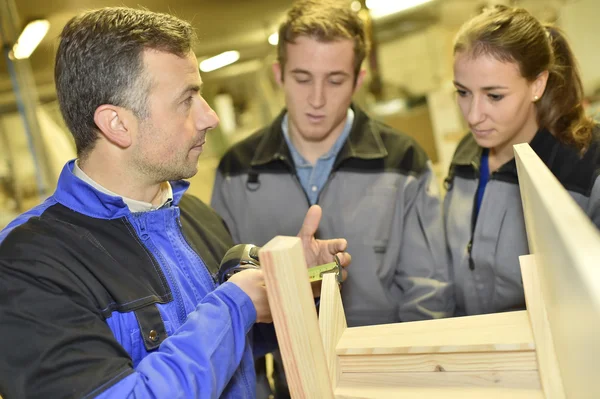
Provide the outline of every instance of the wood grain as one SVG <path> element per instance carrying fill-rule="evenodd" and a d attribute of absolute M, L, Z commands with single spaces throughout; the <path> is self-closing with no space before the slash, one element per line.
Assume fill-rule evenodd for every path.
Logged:
<path fill-rule="evenodd" d="M 533 254 L 519 257 L 520 262 L 527 307 L 537 348 L 536 355 L 538 360 L 540 377 L 546 399 L 565 399 L 565 394 L 557 358 L 555 352 L 553 339 L 542 294 L 538 277 L 537 267 Z"/>
<path fill-rule="evenodd" d="M 598 360 L 600 356 L 600 243 L 600 234 L 597 228 L 527 143 L 514 146 L 530 252 L 534 254 L 538 272 L 539 290 L 542 295 L 566 397 L 571 398 L 600 398 L 600 390 Z M 588 201 L 588 192 L 575 194 L 581 201 Z M 579 191 L 572 185 L 571 190 Z"/>
<path fill-rule="evenodd" d="M 343 373 L 362 372 L 426 372 L 445 371 L 449 372 L 468 371 L 530 371 L 539 369 L 535 351 L 515 351 L 451 353 L 407 354 L 361 355 L 340 355 L 339 360 L 341 369 Z"/>
<path fill-rule="evenodd" d="M 414 387 L 430 388 L 435 387 L 443 388 L 454 387 L 480 387 L 509 389 L 521 389 L 537 391 L 542 391 L 538 371 L 472 371 L 470 372 L 411 372 L 389 373 L 342 373 L 339 384 L 342 388 L 345 384 L 358 385 L 375 389 L 383 387 L 397 387 L 401 388 Z"/>
<path fill-rule="evenodd" d="M 266 244 L 259 252 L 260 263 L 263 270 L 277 337 L 291 394 L 294 399 L 305 399 L 314 398 L 333 399 L 333 394 L 321 337 L 319 331 L 318 321 L 310 284 L 307 275 L 307 268 L 300 238 L 277 236 Z"/>
<path fill-rule="evenodd" d="M 519 351 L 536 349 L 526 310 L 496 314 L 402 323 L 349 328 L 344 331 L 337 347 L 337 353 L 341 355 L 375 354 L 467 352 Z"/>
<path fill-rule="evenodd" d="M 329 273 L 325 275 L 322 283 L 319 314 L 319 325 L 325 353 L 329 374 L 333 389 L 337 386 L 341 371 L 338 357 L 336 353 L 336 347 L 342 334 L 347 327 L 344 311 L 342 304 L 341 297 L 337 280 L 334 274 Z"/>

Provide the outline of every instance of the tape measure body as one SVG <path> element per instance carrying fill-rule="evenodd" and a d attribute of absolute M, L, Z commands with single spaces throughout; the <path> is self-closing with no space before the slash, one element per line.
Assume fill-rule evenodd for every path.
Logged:
<path fill-rule="evenodd" d="M 312 282 L 316 281 L 321 280 L 324 273 L 331 272 L 336 272 L 338 268 L 338 265 L 335 261 L 330 263 L 324 264 L 310 268 L 308 270 L 309 281 Z"/>

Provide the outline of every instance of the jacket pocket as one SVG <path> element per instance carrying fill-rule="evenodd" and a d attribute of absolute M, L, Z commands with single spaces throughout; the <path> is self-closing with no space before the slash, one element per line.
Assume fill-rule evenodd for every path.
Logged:
<path fill-rule="evenodd" d="M 130 330 L 130 344 L 131 350 L 130 355 L 132 359 L 134 369 L 138 365 L 141 360 L 151 353 L 158 349 L 158 347 L 150 351 L 147 351 L 144 342 L 144 336 L 142 336 L 142 333 L 139 328 L 135 328 Z M 165 321 L 164 325 L 167 335 L 170 336 L 173 332 L 172 325 L 170 321 Z"/>

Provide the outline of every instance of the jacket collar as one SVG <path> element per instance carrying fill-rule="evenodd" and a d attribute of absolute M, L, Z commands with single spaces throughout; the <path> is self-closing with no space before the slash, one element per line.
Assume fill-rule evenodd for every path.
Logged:
<path fill-rule="evenodd" d="M 379 129 L 367 115 L 357 105 L 351 105 L 355 115 L 354 121 L 348 138 L 342 147 L 336 159 L 335 166 L 349 158 L 372 159 L 384 158 L 387 154 Z M 286 161 L 291 164 L 291 157 L 289 149 L 285 141 L 281 127 L 282 120 L 287 111 L 285 108 L 267 129 L 257 148 L 256 152 L 251 162 L 251 166 L 258 166 L 277 161 Z"/>
<path fill-rule="evenodd" d="M 450 166 L 470 166 L 479 170 L 481 160 L 482 148 L 476 142 L 470 132 L 459 145 Z M 546 129 L 540 129 L 529 144 L 539 157 L 550 167 L 551 163 L 554 159 L 559 141 Z M 499 168 L 498 173 L 507 172 L 512 172 L 516 173 L 516 164 L 514 158 Z"/>
<path fill-rule="evenodd" d="M 74 175 L 73 170 L 75 164 L 75 160 L 71 160 L 65 164 L 61 173 L 57 184 L 57 188 L 53 196 L 61 204 L 77 212 L 93 217 L 107 219 L 112 219 L 126 216 L 132 214 L 127 205 L 123 200 L 122 197 L 110 195 L 97 189 Z M 189 182 L 182 180 L 170 182 L 173 193 L 173 205 L 178 205 L 183 195 L 189 186 Z"/>

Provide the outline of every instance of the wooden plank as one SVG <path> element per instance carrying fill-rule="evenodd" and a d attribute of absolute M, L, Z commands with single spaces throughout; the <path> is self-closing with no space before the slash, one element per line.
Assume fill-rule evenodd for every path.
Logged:
<path fill-rule="evenodd" d="M 307 274 L 307 268 L 300 238 L 278 236 L 267 243 L 259 252 L 260 263 L 264 272 L 267 291 L 280 350 L 282 354 L 285 372 L 291 395 L 294 399 L 315 398 L 333 398 L 333 393 L 328 372 L 324 350 L 319 331 L 317 316 L 311 288 Z"/>
<path fill-rule="evenodd" d="M 362 384 L 348 384 L 337 388 L 335 392 L 336 399 L 446 399 L 545 399 L 541 390 L 490 388 L 450 388 L 446 387 L 440 388 L 406 387 L 366 387 Z"/>
<path fill-rule="evenodd" d="M 564 389 L 556 355 L 551 331 L 538 277 L 538 272 L 536 263 L 533 254 L 519 257 L 520 262 L 527 307 L 537 348 L 536 352 L 539 365 L 539 370 L 541 382 L 547 399 L 565 399 Z"/>
<path fill-rule="evenodd" d="M 600 269 L 600 234 L 582 210 L 527 144 L 514 145 L 530 251 L 535 255 L 542 294 L 566 396 L 570 398 L 600 398 L 600 388 L 597 363 L 600 356 Z"/>
<path fill-rule="evenodd" d="M 335 275 L 330 273 L 325 275 L 322 283 L 319 313 L 319 325 L 322 339 L 330 378 L 333 390 L 337 385 L 341 371 L 338 357 L 336 353 L 336 347 L 342 334 L 347 327 L 344 311 L 342 304 L 338 283 Z"/>
<path fill-rule="evenodd" d="M 383 387 L 397 387 L 401 388 L 414 387 L 432 388 L 437 387 L 441 388 L 446 387 L 466 387 L 473 388 L 478 387 L 512 389 L 521 389 L 537 391 L 542 391 L 538 371 L 473 371 L 471 372 L 410 372 L 388 373 L 342 373 L 339 384 L 340 388 L 349 383 L 366 387 L 371 387 L 375 389 Z"/>
<path fill-rule="evenodd" d="M 390 372 L 426 372 L 445 371 L 449 372 L 468 371 L 504 371 L 508 370 L 515 371 L 530 371 L 537 370 L 538 366 L 535 351 L 499 352 L 445 353 L 413 354 L 360 355 L 343 355 L 339 356 L 341 371 L 345 373 L 364 372 L 379 372 L 383 373 Z"/>
<path fill-rule="evenodd" d="M 504 313 L 402 323 L 348 328 L 344 331 L 337 347 L 337 354 L 342 355 L 356 355 L 410 353 L 478 352 L 509 351 L 521 351 L 535 349 L 530 323 L 526 311 Z"/>

